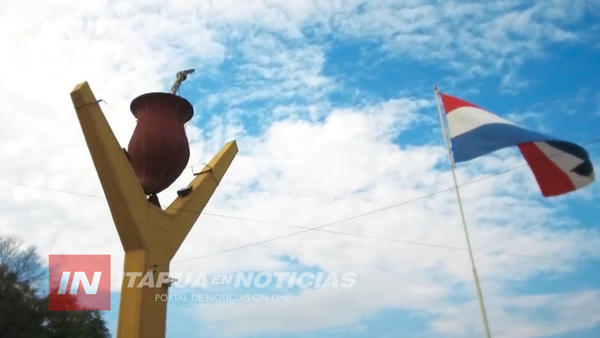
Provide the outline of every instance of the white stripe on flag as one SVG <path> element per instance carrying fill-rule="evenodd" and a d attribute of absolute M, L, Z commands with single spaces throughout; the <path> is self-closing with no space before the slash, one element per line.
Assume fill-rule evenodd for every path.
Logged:
<path fill-rule="evenodd" d="M 496 115 L 479 108 L 471 107 L 460 107 L 447 114 L 447 119 L 450 131 L 451 137 L 455 137 L 487 124 L 494 124 L 499 123 L 513 125 L 515 124 Z"/>

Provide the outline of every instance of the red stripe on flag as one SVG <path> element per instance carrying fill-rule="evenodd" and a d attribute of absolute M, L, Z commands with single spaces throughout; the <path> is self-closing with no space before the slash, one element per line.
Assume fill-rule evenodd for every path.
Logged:
<path fill-rule="evenodd" d="M 564 194 L 575 190 L 575 186 L 567 174 L 562 170 L 534 143 L 526 143 L 518 145 L 518 146 L 532 171 L 544 197 L 556 196 Z"/>
<path fill-rule="evenodd" d="M 441 97 L 446 114 L 448 114 L 454 110 L 459 108 L 466 107 L 472 107 L 482 109 L 482 108 L 476 105 L 459 98 L 455 97 L 445 94 L 441 94 Z"/>

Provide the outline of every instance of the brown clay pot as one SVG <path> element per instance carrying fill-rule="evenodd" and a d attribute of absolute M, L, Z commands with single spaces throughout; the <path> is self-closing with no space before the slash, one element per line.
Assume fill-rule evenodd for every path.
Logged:
<path fill-rule="evenodd" d="M 148 195 L 156 194 L 168 188 L 181 174 L 188 164 L 190 153 L 188 140 L 185 131 L 185 124 L 193 117 L 193 106 L 185 98 L 169 93 L 156 92 L 144 94 L 134 99 L 131 104 L 130 108 L 133 114 L 138 120 L 127 150 L 133 169 L 144 191 Z"/>

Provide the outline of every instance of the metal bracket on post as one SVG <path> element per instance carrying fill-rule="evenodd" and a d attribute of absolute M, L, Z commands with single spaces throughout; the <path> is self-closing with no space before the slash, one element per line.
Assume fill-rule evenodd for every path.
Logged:
<path fill-rule="evenodd" d="M 179 280 L 175 278 L 168 278 L 168 281 L 167 282 L 163 284 L 166 288 L 170 288 L 172 285 L 172 284 L 177 282 Z"/>

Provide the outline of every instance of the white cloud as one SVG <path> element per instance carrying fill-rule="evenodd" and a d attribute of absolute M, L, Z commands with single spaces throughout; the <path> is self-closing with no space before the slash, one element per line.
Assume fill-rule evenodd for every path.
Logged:
<path fill-rule="evenodd" d="M 512 71 L 502 76 L 501 84 L 500 85 L 504 92 L 512 94 L 517 94 L 519 89 L 527 88 L 529 86 L 529 82 L 527 80 L 521 79 Z"/>
<path fill-rule="evenodd" d="M 254 164 L 245 157 L 232 168 L 223 190 L 237 189 L 247 182 L 259 183 L 260 191 L 226 194 L 228 199 L 212 206 L 221 213 L 227 212 L 229 204 L 236 207 L 236 216 L 272 220 L 287 219 L 314 226 L 336 220 L 344 215 L 353 215 L 387 206 L 394 201 L 409 200 L 450 185 L 449 173 L 435 170 L 434 165 L 445 160 L 442 147 L 402 150 L 383 139 L 374 144 L 369 139 L 377 136 L 377 124 L 373 123 L 370 132 L 351 132 L 357 128 L 368 128 L 370 117 L 362 114 L 354 119 L 345 117 L 344 135 L 355 140 L 333 140 L 322 135 L 340 135 L 338 125 L 329 120 L 322 125 L 276 125 L 271 128 L 282 132 L 269 132 L 261 145 L 252 147 L 264 155 L 254 155 Z M 322 291 L 311 291 L 289 304 L 274 303 L 226 304 L 204 306 L 202 314 L 213 325 L 222 324 L 232 334 L 265 330 L 315 330 L 324 328 L 326 317 L 330 325 L 343 325 L 372 314 L 376 306 L 426 310 L 436 303 L 455 308 L 445 298 L 455 286 L 469 291 L 472 281 L 465 252 L 405 245 L 320 233 L 309 233 L 244 250 L 238 255 L 231 253 L 201 260 L 202 267 L 230 266 L 231 270 L 253 268 L 272 269 L 269 253 L 287 254 L 299 258 L 302 265 L 317 265 L 327 271 L 355 271 L 359 274 L 356 290 L 328 292 L 326 297 L 339 297 L 337 301 L 323 300 Z M 557 209 L 550 209 L 532 198 L 539 193 L 529 173 L 523 169 L 462 189 L 481 276 L 491 296 L 500 299 L 509 293 L 507 282 L 526 280 L 544 272 L 567 272 L 573 269 L 570 259 L 592 255 L 600 241 L 596 232 L 581 230 L 550 230 L 560 219 Z M 330 227 L 335 230 L 384 238 L 405 240 L 458 247 L 465 247 L 452 191 L 409 205 Z M 231 241 L 230 245 L 206 251 L 216 251 L 297 231 L 284 231 L 266 225 L 257 235 L 255 227 L 241 228 L 235 232 L 206 229 L 212 233 L 193 247 L 204 247 L 220 236 Z M 494 160 L 478 161 L 490 171 L 498 171 L 514 164 Z M 414 305 L 407 291 L 414 287 L 428 290 Z M 498 254 L 497 251 L 542 257 L 560 257 L 566 261 L 537 259 Z M 320 151 L 314 148 L 313 142 L 299 142 L 294 140 L 309 140 L 308 134 L 327 145 Z M 458 315 L 445 318 L 446 313 L 432 312 L 457 325 L 465 324 Z M 461 182 L 469 181 L 472 174 L 460 169 Z M 270 163 L 266 168 L 257 163 L 268 154 Z M 390 270 L 384 271 L 372 267 L 382 263 Z M 501 311 L 500 315 L 516 318 L 512 312 Z M 472 330 L 478 330 L 480 322 L 474 321 Z M 500 327 L 495 327 L 498 333 L 509 332 Z M 343 299 L 351 304 L 337 305 Z M 195 256 L 191 251 L 180 256 Z M 478 319 L 475 307 L 471 315 Z M 332 151 L 328 159 L 324 151 Z M 325 162 L 313 163 L 312 158 Z M 380 201 L 390 201 L 383 206 Z"/>
<path fill-rule="evenodd" d="M 422 1 L 369 3 L 360 7 L 359 1 L 215 1 L 198 4 L 189 1 L 153 2 L 99 2 L 89 3 L 4 1 L 0 13 L 0 57 L 5 65 L 0 68 L 0 173 L 5 193 L 0 199 L 5 211 L 0 217 L 1 232 L 19 234 L 46 253 L 90 253 L 116 234 L 106 205 L 68 95 L 74 85 L 87 79 L 98 97 L 109 102 L 103 108 L 121 144 L 126 147 L 135 123 L 127 108 L 131 99 L 143 92 L 167 89 L 176 70 L 196 66 L 197 71 L 184 86 L 184 94 L 204 77 L 218 79 L 224 88 L 201 97 L 196 114 L 209 120 L 203 130 L 188 125 L 192 154 L 190 163 L 198 169 L 227 141 L 237 138 L 240 152 L 206 212 L 311 227 L 393 205 L 450 187 L 444 148 L 437 144 L 396 146 L 393 140 L 416 126 L 434 128 L 429 121 L 437 114 L 431 102 L 404 96 L 389 100 L 364 99 L 359 106 L 335 107 L 326 96 L 345 81 L 323 75 L 327 47 L 322 34 L 331 34 L 336 38 L 379 39 L 390 55 L 429 60 L 452 60 L 455 70 L 471 68 L 474 78 L 518 65 L 525 57 L 542 55 L 546 43 L 577 38 L 561 26 L 567 18 L 536 3 L 522 11 L 514 2 L 451 4 L 435 7 Z M 480 329 L 476 304 L 457 305 L 445 298 L 454 291 L 472 299 L 472 281 L 465 251 L 416 246 L 314 231 L 250 248 L 173 265 L 173 270 L 190 269 L 220 273 L 243 269 L 264 270 L 286 269 L 285 264 L 273 258 L 285 254 L 328 271 L 354 270 L 360 275 L 355 289 L 307 292 L 288 304 L 262 303 L 257 307 L 214 305 L 200 308 L 200 317 L 216 329 L 224 325 L 234 332 L 322 329 L 353 324 L 383 308 L 403 308 L 438 317 L 432 327 L 448 334 L 462 327 Z M 570 260 L 595 255 L 600 239 L 597 232 L 574 228 L 556 229 L 556 225 L 577 222 L 562 216 L 556 207 L 540 201 L 534 180 L 525 168 L 462 188 L 480 272 L 496 333 L 526 337 L 587 327 L 599 321 L 592 314 L 597 292 L 547 295 L 565 308 L 551 306 L 559 321 L 538 323 L 530 311 L 522 315 L 502 308 L 527 297 L 511 295 L 509 282 L 529 279 L 543 272 L 567 273 L 575 268 Z M 325 228 L 363 235 L 464 248 L 464 240 L 452 190 L 419 201 Z M 182 260 L 300 231 L 296 229 L 211 216 L 203 215 L 174 261 Z M 458 169 L 459 180 L 464 183 L 520 164 L 512 152 L 502 152 Z M 120 242 L 114 237 L 101 251 L 113 254 L 114 274 L 122 269 Z M 188 170 L 161 198 L 164 204 L 192 177 Z M 17 184 L 82 193 L 89 197 L 15 186 Z M 538 260 L 501 254 L 497 251 L 567 260 Z M 572 318 L 574 309 L 591 309 L 581 318 Z M 557 0 L 555 8 L 570 8 L 566 2 Z M 309 39 L 302 36 L 305 29 L 318 36 Z M 234 72 L 218 68 L 229 62 Z M 248 118 L 260 126 L 249 127 Z M 551 303 L 539 302 L 539 308 Z"/>
<path fill-rule="evenodd" d="M 501 300 L 489 299 L 488 304 L 493 306 L 493 310 L 489 311 L 490 326 L 494 336 L 504 338 L 543 337 L 566 333 L 570 331 L 594 327 L 600 320 L 600 316 L 596 315 L 598 311 L 598 301 L 600 297 L 597 291 L 584 291 L 577 293 L 554 295 L 543 295 L 521 296 L 514 297 L 508 296 Z M 476 337 L 472 330 L 477 330 L 481 318 L 474 315 L 466 325 L 456 325 L 456 318 L 463 316 L 465 309 L 476 312 L 478 306 L 477 302 L 472 302 L 467 306 L 460 309 L 454 307 L 446 308 L 442 307 L 442 311 L 447 317 L 442 320 L 436 320 L 433 326 L 450 336 L 454 335 L 462 337 Z M 540 317 L 538 313 L 541 309 L 550 313 L 554 320 L 548 321 Z M 591 315 L 580 315 L 585 312 Z M 498 310 L 501 306 L 506 310 Z"/>

